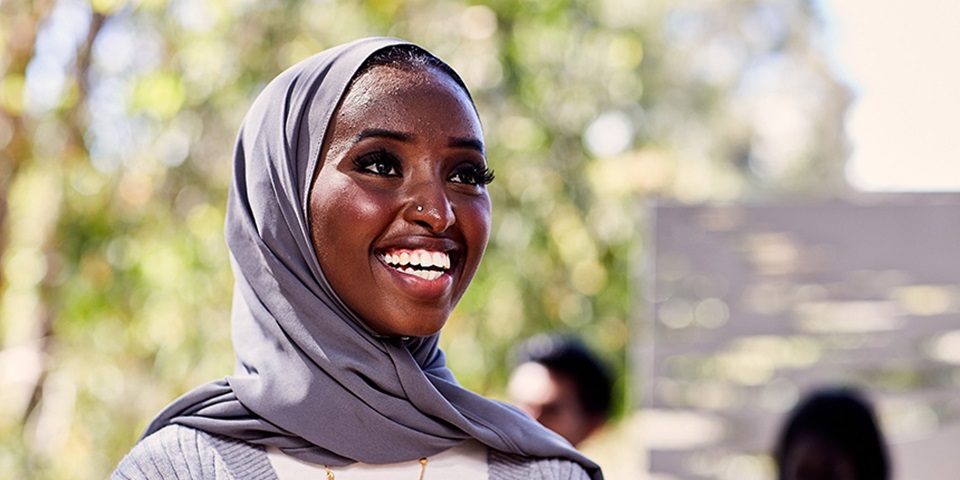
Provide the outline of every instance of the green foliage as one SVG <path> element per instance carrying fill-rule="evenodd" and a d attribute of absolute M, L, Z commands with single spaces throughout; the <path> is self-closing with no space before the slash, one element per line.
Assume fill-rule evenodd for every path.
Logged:
<path fill-rule="evenodd" d="M 0 308 L 0 478 L 105 478 L 151 417 L 181 392 L 232 372 L 229 317 L 232 281 L 222 229 L 232 147 L 241 118 L 260 87 L 287 66 L 322 49 L 369 34 L 400 36 L 423 45 L 457 68 L 473 91 L 486 129 L 489 161 L 498 173 L 492 188 L 495 223 L 486 257 L 473 285 L 444 331 L 442 341 L 451 367 L 466 386 L 497 397 L 506 381 L 509 349 L 521 338 L 545 330 L 576 330 L 623 375 L 634 323 L 639 317 L 646 200 L 659 198 L 698 201 L 800 192 L 828 194 L 836 190 L 844 149 L 840 123 L 847 98 L 815 49 L 816 19 L 805 3 L 781 0 L 681 1 L 496 0 L 485 4 L 460 1 L 166 1 L 59 0 L 22 9 L 0 2 L 0 46 L 8 55 L 0 64 L 0 213 L 2 266 Z M 57 50 L 31 47 L 65 41 L 43 29 L 66 14 L 75 38 Z M 770 105 L 792 122 L 788 131 L 771 130 Z M 624 396 L 639 387 L 620 383 Z M 785 70 L 793 80 L 778 89 Z M 89 51 L 90 65 L 76 63 Z"/>

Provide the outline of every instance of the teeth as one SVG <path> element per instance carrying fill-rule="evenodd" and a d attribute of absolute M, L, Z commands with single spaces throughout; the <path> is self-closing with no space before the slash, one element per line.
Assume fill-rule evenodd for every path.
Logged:
<path fill-rule="evenodd" d="M 434 266 L 433 257 L 430 252 L 423 252 L 420 254 L 414 254 L 414 258 L 416 258 L 419 262 L 420 266 L 425 267 L 430 267 Z"/>
<path fill-rule="evenodd" d="M 445 269 L 449 269 L 449 257 L 445 254 L 438 252 L 433 252 L 432 256 L 432 265 L 438 266 Z"/>
<path fill-rule="evenodd" d="M 429 270 L 419 270 L 407 267 L 409 268 L 400 269 L 401 272 L 421 278 L 428 280 L 434 280 L 438 278 L 443 274 L 439 271 Z"/>
<path fill-rule="evenodd" d="M 420 249 L 412 251 L 405 251 L 386 253 L 383 256 L 384 261 L 404 273 L 412 275 L 429 280 L 439 279 L 451 265 L 449 256 L 446 252 L 430 251 Z M 431 268 L 441 269 L 439 270 L 432 270 Z"/>

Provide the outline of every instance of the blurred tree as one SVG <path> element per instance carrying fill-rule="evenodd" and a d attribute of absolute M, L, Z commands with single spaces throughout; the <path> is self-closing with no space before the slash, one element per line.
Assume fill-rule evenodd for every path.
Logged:
<path fill-rule="evenodd" d="M 466 386 L 496 395 L 504 383 L 507 351 L 518 338 L 548 329 L 574 329 L 622 371 L 639 287 L 633 279 L 642 268 L 644 200 L 664 197 L 689 202 L 785 194 L 831 195 L 843 190 L 844 137 L 841 120 L 849 98 L 828 67 L 819 42 L 818 17 L 811 3 L 782 0 L 689 0 L 636 2 L 631 0 L 372 1 L 23 0 L 0 2 L 0 245 L 0 478 L 104 478 L 158 410 L 186 389 L 232 372 L 229 315 L 232 279 L 221 233 L 232 146 L 242 115 L 263 84 L 292 63 L 327 47 L 365 35 L 393 35 L 419 42 L 452 64 L 471 86 L 485 124 L 490 160 L 499 177 L 492 187 L 495 226 L 483 268 L 442 336 L 451 366 Z"/>

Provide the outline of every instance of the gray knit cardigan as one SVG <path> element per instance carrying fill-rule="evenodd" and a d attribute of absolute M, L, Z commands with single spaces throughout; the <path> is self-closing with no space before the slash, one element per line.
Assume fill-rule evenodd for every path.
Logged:
<path fill-rule="evenodd" d="M 162 480 L 170 479 L 263 480 L 278 480 L 263 447 L 177 425 L 170 425 L 149 436 L 137 444 L 123 459 L 112 475 L 110 480 L 135 479 Z M 489 480 L 589 480 L 589 476 L 576 462 L 560 459 L 533 459 L 500 452 L 491 449 L 488 454 Z"/>

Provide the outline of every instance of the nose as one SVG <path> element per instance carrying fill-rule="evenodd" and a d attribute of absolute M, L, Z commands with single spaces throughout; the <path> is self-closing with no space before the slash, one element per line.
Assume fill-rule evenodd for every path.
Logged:
<path fill-rule="evenodd" d="M 405 211 L 405 215 L 408 221 L 424 227 L 434 233 L 443 233 L 455 223 L 456 219 L 451 203 L 444 188 L 436 185 L 432 182 L 425 182 L 416 187 L 408 202 Z"/>

